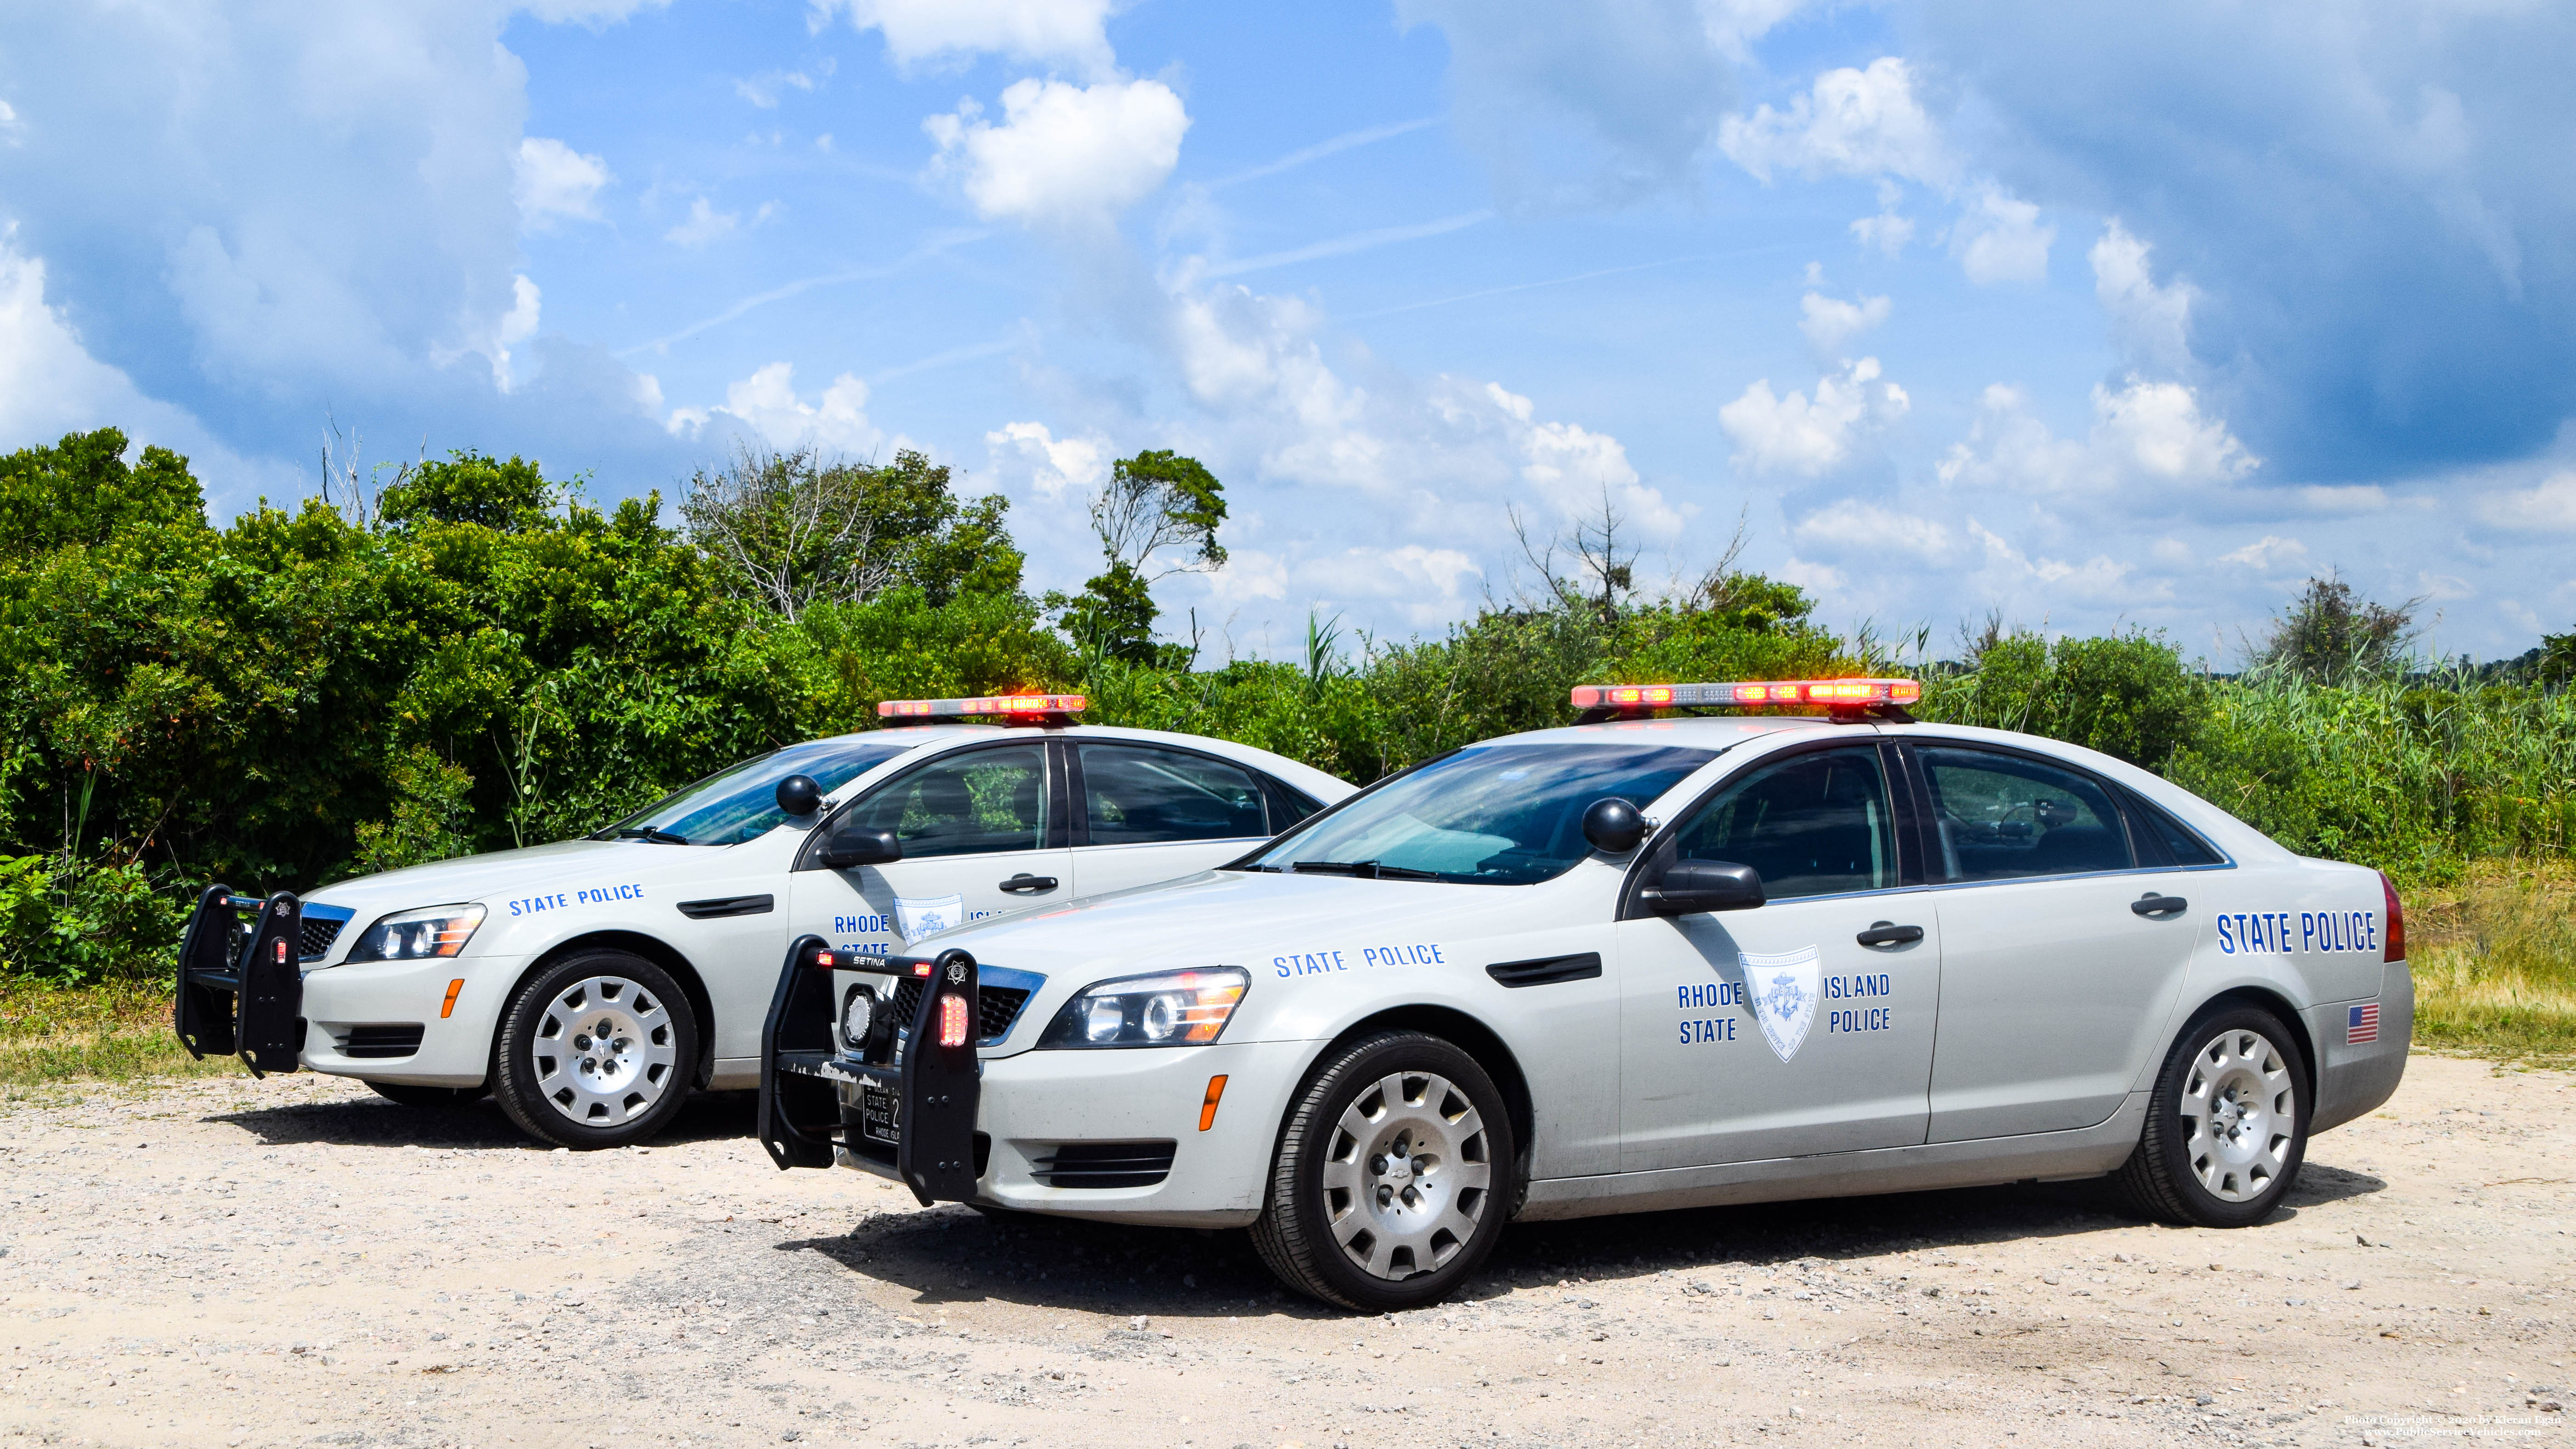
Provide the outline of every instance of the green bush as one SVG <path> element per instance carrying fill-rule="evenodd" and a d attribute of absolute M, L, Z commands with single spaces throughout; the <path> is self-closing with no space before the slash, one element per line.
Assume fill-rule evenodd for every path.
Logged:
<path fill-rule="evenodd" d="M 183 911 L 173 894 L 156 890 L 145 872 L 133 863 L 111 866 L 76 863 L 66 871 L 55 857 L 31 856 L 0 857 L 0 975 L 25 977 L 66 985 L 152 978 L 168 973 L 183 922 Z"/>

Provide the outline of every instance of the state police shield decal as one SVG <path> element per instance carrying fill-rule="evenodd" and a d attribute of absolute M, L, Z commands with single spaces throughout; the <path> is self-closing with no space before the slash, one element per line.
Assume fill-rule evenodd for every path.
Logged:
<path fill-rule="evenodd" d="M 963 899 L 961 894 L 935 898 L 912 898 L 896 897 L 894 901 L 898 928 L 908 943 L 955 927 L 963 923 Z"/>
<path fill-rule="evenodd" d="M 1767 1043 L 1782 1062 L 1787 1063 L 1799 1049 L 1812 1026 L 1821 992 L 1821 971 L 1819 950 L 1812 945 L 1794 951 L 1774 954 L 1739 952 L 1747 999 Z"/>

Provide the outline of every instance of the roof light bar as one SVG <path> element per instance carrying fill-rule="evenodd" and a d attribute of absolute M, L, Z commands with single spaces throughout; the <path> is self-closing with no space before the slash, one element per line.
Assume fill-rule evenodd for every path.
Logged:
<path fill-rule="evenodd" d="M 1088 706 L 1086 696 L 1074 694 L 1027 694 L 1019 695 L 941 699 L 881 701 L 877 707 L 879 718 L 897 720 L 968 719 L 999 717 L 1006 721 L 1031 721 L 1080 713 Z"/>
<path fill-rule="evenodd" d="M 1571 689 L 1571 703 L 1578 711 L 1624 713 L 1671 707 L 1730 707 L 1808 704 L 1825 705 L 1837 711 L 1858 711 L 1878 707 L 1900 707 L 1920 701 L 1923 688 L 1918 680 L 1888 678 L 1855 678 L 1851 679 L 1634 685 L 1582 685 Z"/>

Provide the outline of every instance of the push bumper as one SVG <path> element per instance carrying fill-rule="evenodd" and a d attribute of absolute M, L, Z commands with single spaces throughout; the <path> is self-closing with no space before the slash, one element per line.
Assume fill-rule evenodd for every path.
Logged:
<path fill-rule="evenodd" d="M 297 897 L 284 891 L 264 900 L 237 894 L 221 883 L 206 887 L 189 919 L 175 966 L 174 1033 L 197 1060 L 211 1054 L 238 1055 L 255 1076 L 296 1070 L 306 1031 L 302 1010 L 300 946 L 303 911 Z"/>
<path fill-rule="evenodd" d="M 1298 1041 L 1123 1049 L 1029 1051 L 972 1062 L 971 1114 L 922 1110 L 924 1099 L 951 1089 L 919 1079 L 910 1042 L 845 1042 L 839 1035 L 828 973 L 801 966 L 792 950 L 765 1031 L 761 1111 L 764 1143 L 781 1167 L 839 1165 L 904 1182 L 926 1201 L 953 1200 L 1052 1214 L 1174 1226 L 1225 1227 L 1248 1225 L 1262 1209 L 1286 1097 L 1319 1044 Z M 950 1190 L 924 1194 L 906 1156 L 964 1165 Z"/>

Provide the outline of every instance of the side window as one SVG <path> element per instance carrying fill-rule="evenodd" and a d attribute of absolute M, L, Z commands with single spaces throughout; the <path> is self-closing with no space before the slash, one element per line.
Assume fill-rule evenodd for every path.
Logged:
<path fill-rule="evenodd" d="M 2128 869 L 2135 863 L 2117 811 L 2103 788 L 2074 772 L 2030 759 L 1975 749 L 1917 746 L 1917 754 L 1932 797 L 1939 871 L 1951 881 L 1986 881 Z"/>
<path fill-rule="evenodd" d="M 1680 859 L 1728 861 L 1752 866 L 1760 873 L 1768 898 L 1781 899 L 1888 888 L 1899 884 L 1888 784 L 1875 746 L 1809 752 L 1760 767 L 1726 786 L 1679 830 L 1677 840 Z"/>
<path fill-rule="evenodd" d="M 2176 866 L 2191 867 L 2223 864 L 2226 858 L 2196 832 L 2154 804 L 2145 800 L 2132 790 L 2125 793 L 2131 816 L 2149 834 L 2162 844 Z"/>
<path fill-rule="evenodd" d="M 1241 767 L 1185 752 L 1130 745 L 1084 743 L 1079 746 L 1091 845 L 1108 845 L 1261 837 L 1267 835 L 1262 791 L 1252 775 Z"/>
<path fill-rule="evenodd" d="M 846 818 L 868 828 L 892 830 L 901 841 L 906 858 L 915 858 L 1036 849 L 1046 840 L 1048 796 L 1044 746 L 1035 743 L 966 751 L 939 759 L 869 794 L 856 803 Z"/>

